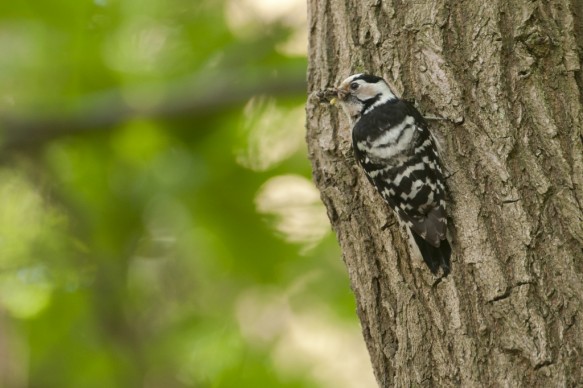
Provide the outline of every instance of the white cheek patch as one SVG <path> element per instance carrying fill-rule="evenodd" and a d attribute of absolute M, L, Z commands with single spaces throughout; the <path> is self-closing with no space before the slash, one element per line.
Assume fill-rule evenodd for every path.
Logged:
<path fill-rule="evenodd" d="M 375 85 L 369 84 L 365 84 L 361 86 L 360 87 L 357 94 L 358 98 L 363 101 L 368 99 L 373 98 L 378 94 L 378 92 L 374 86 Z"/>

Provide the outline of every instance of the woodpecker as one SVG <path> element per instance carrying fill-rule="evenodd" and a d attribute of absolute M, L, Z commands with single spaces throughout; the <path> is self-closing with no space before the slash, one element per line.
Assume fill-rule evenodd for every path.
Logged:
<path fill-rule="evenodd" d="M 423 259 L 433 274 L 437 274 L 440 267 L 445 277 L 450 271 L 451 247 L 447 239 L 446 188 L 437 148 L 437 141 L 430 132 L 426 121 L 417 109 L 410 103 L 396 96 L 383 78 L 368 74 L 356 74 L 346 78 L 337 89 L 329 89 L 323 93 L 333 97 L 329 101 L 333 104 L 337 101 L 349 117 L 352 127 L 352 144 L 356 160 L 363 169 L 368 179 L 389 206 L 410 231 Z"/>

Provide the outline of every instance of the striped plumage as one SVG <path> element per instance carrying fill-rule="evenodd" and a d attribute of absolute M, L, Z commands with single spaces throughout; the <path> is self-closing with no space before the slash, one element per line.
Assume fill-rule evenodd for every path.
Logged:
<path fill-rule="evenodd" d="M 424 260 L 434 275 L 441 267 L 445 275 L 449 274 L 451 249 L 446 235 L 447 229 L 446 198 L 444 180 L 435 141 L 422 115 L 409 103 L 396 97 L 382 78 L 364 74 L 357 74 L 347 78 L 336 91 L 341 105 L 352 120 L 352 135 L 354 152 L 357 160 L 364 170 L 369 180 L 402 221 L 409 227 Z"/>

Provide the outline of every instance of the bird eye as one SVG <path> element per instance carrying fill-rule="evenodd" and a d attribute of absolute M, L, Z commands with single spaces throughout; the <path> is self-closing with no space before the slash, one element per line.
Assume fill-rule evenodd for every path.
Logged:
<path fill-rule="evenodd" d="M 352 82 L 354 83 L 351 83 L 350 87 L 353 91 L 354 90 L 358 89 L 359 85 L 357 82 Z"/>

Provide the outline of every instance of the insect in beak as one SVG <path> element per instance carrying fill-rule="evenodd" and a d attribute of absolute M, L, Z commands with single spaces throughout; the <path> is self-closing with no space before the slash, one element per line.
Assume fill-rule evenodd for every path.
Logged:
<path fill-rule="evenodd" d="M 346 90 L 338 88 L 335 90 L 337 97 L 334 98 L 329 102 L 333 105 L 337 103 L 339 99 L 340 100 L 345 100 L 349 94 Z"/>

